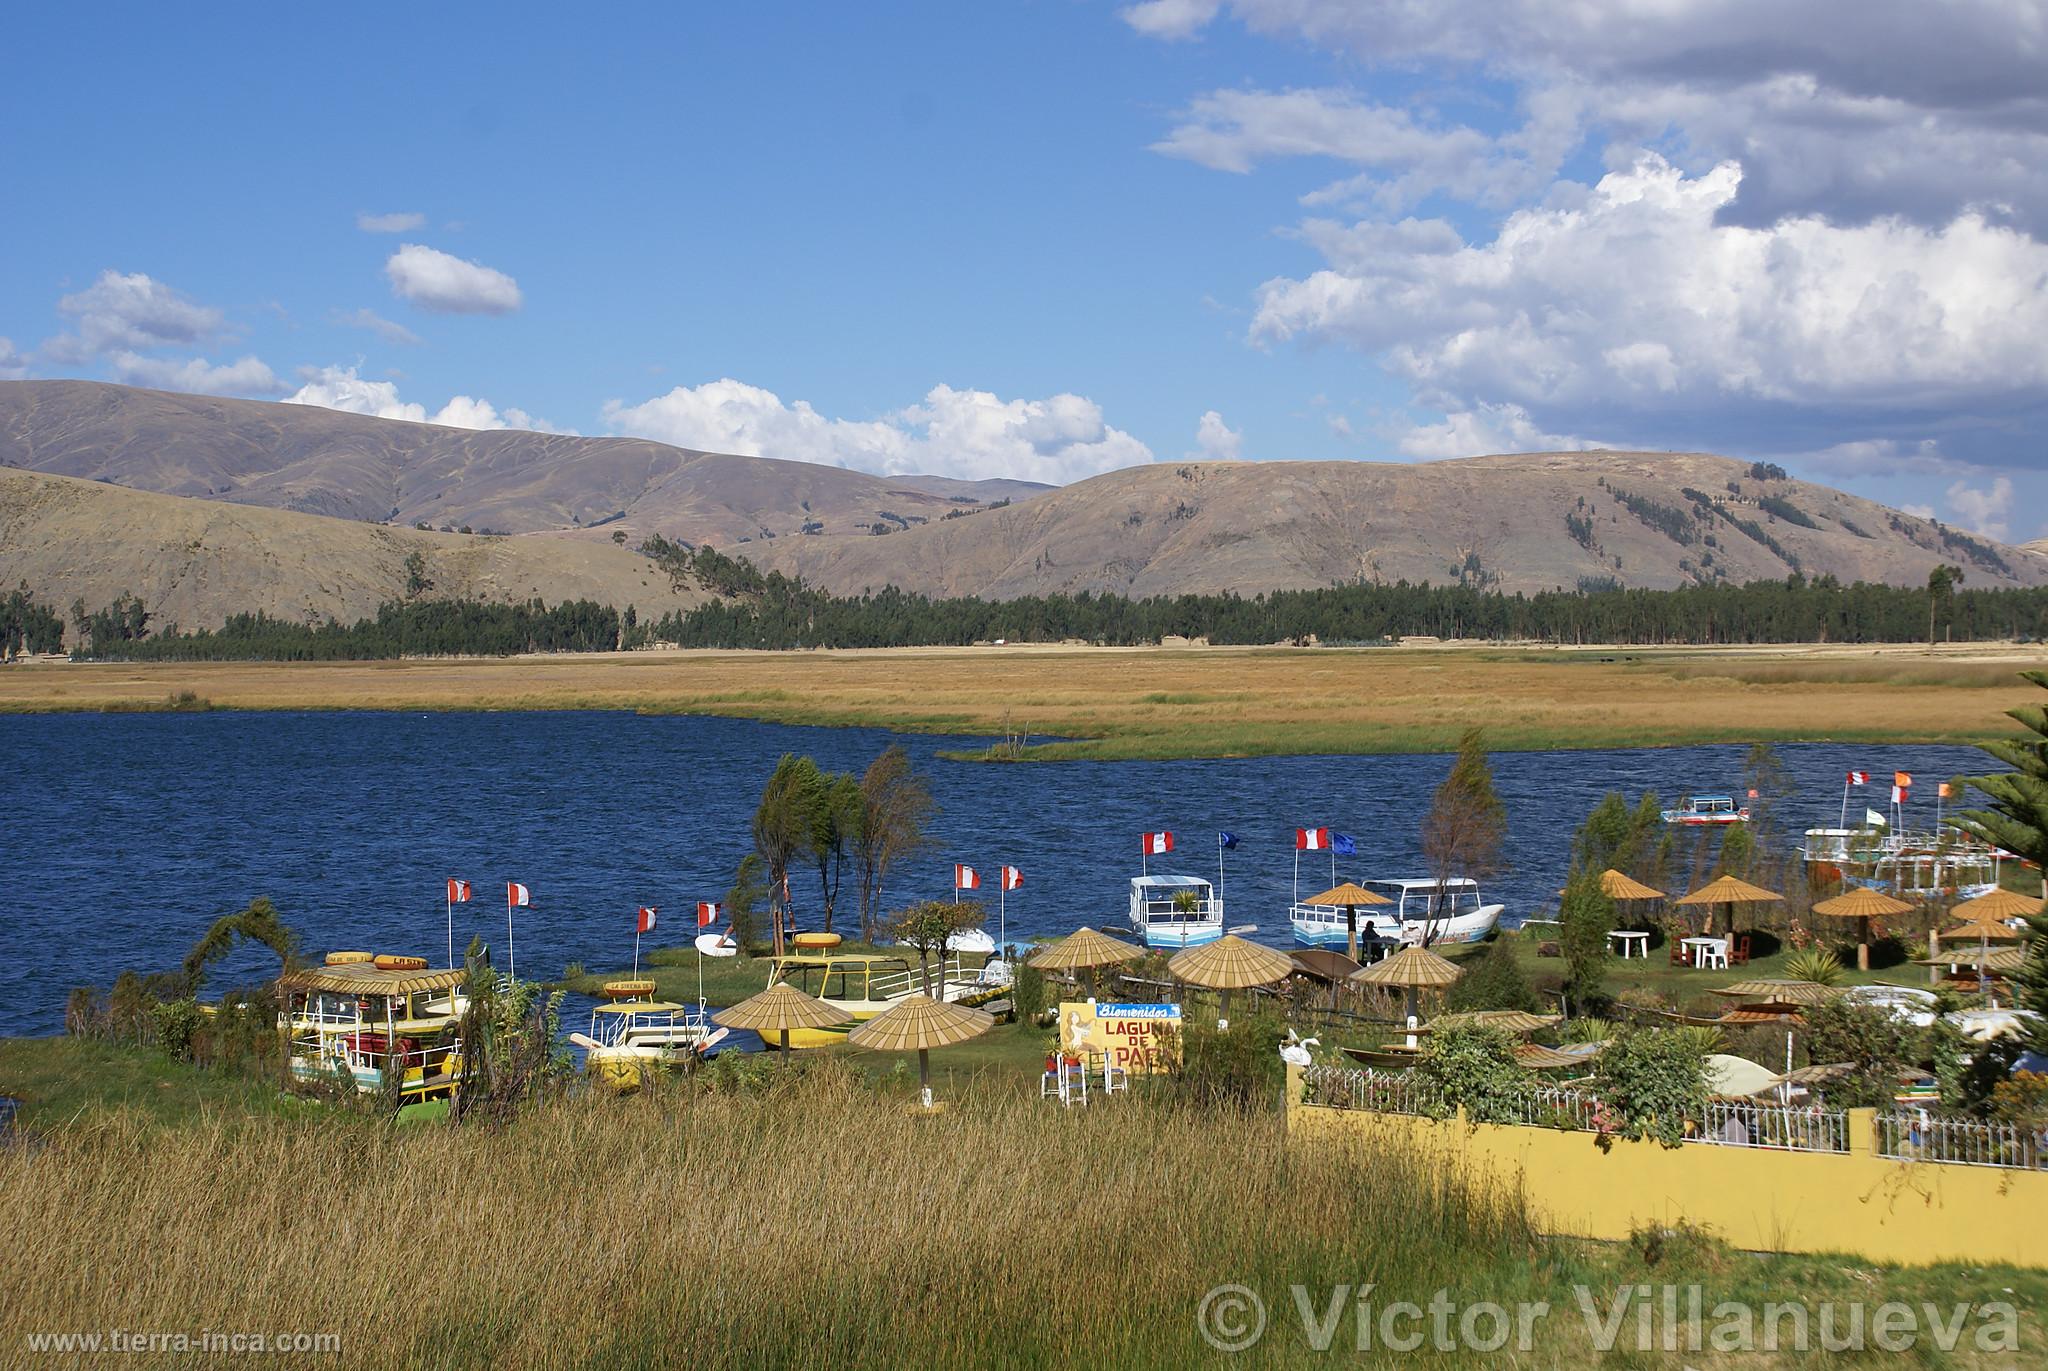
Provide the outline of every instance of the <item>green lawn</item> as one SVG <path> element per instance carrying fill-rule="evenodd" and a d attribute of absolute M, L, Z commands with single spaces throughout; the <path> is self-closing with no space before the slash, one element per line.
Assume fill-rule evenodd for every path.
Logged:
<path fill-rule="evenodd" d="M 96 1110 L 128 1110 L 160 1123 L 186 1122 L 212 1114 L 231 1116 L 321 1108 L 288 1096 L 277 1086 L 233 1070 L 207 1070 L 173 1061 L 154 1049 L 126 1047 L 67 1037 L 0 1038 L 0 1093 L 22 1100 L 18 1122 L 26 1128 L 49 1129 Z"/>

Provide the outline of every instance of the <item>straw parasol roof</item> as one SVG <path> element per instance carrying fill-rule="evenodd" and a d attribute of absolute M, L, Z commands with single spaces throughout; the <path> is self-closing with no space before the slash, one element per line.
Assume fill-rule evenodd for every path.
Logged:
<path fill-rule="evenodd" d="M 1142 949 L 1110 937 L 1091 928 L 1084 927 L 1052 944 L 1033 953 L 1026 959 L 1030 965 L 1040 970 L 1067 971 L 1086 969 L 1128 961 L 1144 956 Z"/>
<path fill-rule="evenodd" d="M 1567 1052 L 1527 1043 L 1515 1045 L 1514 1055 L 1518 1064 L 1528 1070 L 1543 1070 L 1576 1067 L 1583 1068 L 1589 1064 L 1591 1054 Z"/>
<path fill-rule="evenodd" d="M 1647 900 L 1664 898 L 1665 893 L 1635 879 L 1616 869 L 1608 868 L 1601 873 L 1599 881 L 1602 892 L 1614 900 Z"/>
<path fill-rule="evenodd" d="M 1918 960 L 1918 964 L 1930 966 L 1974 966 L 1995 971 L 2014 969 L 2023 962 L 2025 954 L 2023 949 L 2015 947 L 1986 948 L 1980 943 L 1970 943 L 1947 948 L 1932 956 Z"/>
<path fill-rule="evenodd" d="M 1972 919 L 1940 929 L 1940 938 L 1944 943 L 1954 940 L 1966 939 L 1979 942 L 1998 941 L 2016 941 L 2023 937 L 2021 933 L 2002 921 L 1987 919 Z"/>
<path fill-rule="evenodd" d="M 1294 973 L 1293 960 L 1286 954 L 1235 935 L 1227 935 L 1217 941 L 1181 951 L 1168 962 L 1167 971 L 1175 978 L 1194 985 L 1226 991 L 1273 984 Z"/>
<path fill-rule="evenodd" d="M 859 1048 L 893 1052 L 922 1051 L 946 1047 L 977 1037 L 994 1025 L 994 1016 L 975 1008 L 936 1001 L 920 993 L 902 997 L 881 1014 L 856 1026 L 849 1034 L 849 1044 Z"/>
<path fill-rule="evenodd" d="M 1392 904 L 1392 900 L 1365 889 L 1353 882 L 1345 882 L 1302 902 L 1310 905 L 1344 907 Z"/>
<path fill-rule="evenodd" d="M 1678 899 L 1677 904 L 1691 906 L 1707 906 L 1744 903 L 1781 902 L 1783 896 L 1730 875 L 1724 875 L 1704 886 Z"/>
<path fill-rule="evenodd" d="M 2016 946 L 1991 950 L 1984 955 L 1983 968 L 1995 971 L 2007 971 L 2016 970 L 2025 962 L 2027 954 L 2025 950 Z"/>
<path fill-rule="evenodd" d="M 1776 1003 L 1756 1003 L 1742 1006 L 1726 1011 L 1712 1022 L 1718 1025 L 1741 1025 L 1791 1023 L 1800 1021 L 1803 1016 L 1799 1005 Z"/>
<path fill-rule="evenodd" d="M 332 993 L 360 996 L 375 995 L 387 996 L 406 995 L 452 988 L 467 981 L 466 969 L 389 970 L 359 963 L 308 968 L 286 973 L 277 982 L 279 990 L 326 991 Z"/>
<path fill-rule="evenodd" d="M 777 982 L 761 992 L 712 1016 L 714 1022 L 723 1027 L 754 1030 L 765 1039 L 777 1034 L 784 1054 L 789 1053 L 788 1032 L 798 1029 L 834 1027 L 851 1021 L 852 1016 L 844 1010 L 813 997 L 786 982 Z"/>
<path fill-rule="evenodd" d="M 1354 982 L 1382 987 L 1420 989 L 1440 988 L 1456 981 L 1463 972 L 1457 965 L 1424 948 L 1410 946 L 1356 973 L 1351 978 Z"/>
<path fill-rule="evenodd" d="M 1773 1005 L 1812 1006 L 1833 999 L 1842 992 L 1836 988 L 1805 980 L 1770 978 L 1760 978 L 1738 982 L 1729 986 L 1715 989 L 1713 993 L 1727 997 L 1751 1000 Z"/>
<path fill-rule="evenodd" d="M 2044 900 L 2039 897 L 2030 897 L 2002 888 L 1953 906 L 1951 913 L 1960 920 L 1973 923 L 1993 923 L 2024 915 L 2037 915 L 2043 912 Z"/>
<path fill-rule="evenodd" d="M 1540 1015 L 1512 1009 L 1490 1009 L 1440 1015 L 1418 1029 L 1419 1032 L 1433 1032 L 1461 1026 L 1473 1025 L 1494 1027 L 1511 1034 L 1528 1034 L 1553 1026 L 1561 1021 L 1559 1015 Z"/>
<path fill-rule="evenodd" d="M 1829 899 L 1817 903 L 1812 906 L 1812 913 L 1830 917 L 1854 918 L 1888 917 L 1912 912 L 1913 906 L 1882 892 L 1863 887 L 1852 887 Z"/>

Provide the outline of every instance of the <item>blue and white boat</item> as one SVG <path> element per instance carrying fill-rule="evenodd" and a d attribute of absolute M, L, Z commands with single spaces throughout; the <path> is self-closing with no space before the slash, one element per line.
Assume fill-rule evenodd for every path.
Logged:
<path fill-rule="evenodd" d="M 1433 878 L 1361 881 L 1362 887 L 1386 899 L 1388 904 L 1363 906 L 1357 909 L 1358 942 L 1365 958 L 1403 946 L 1439 946 L 1479 942 L 1492 934 L 1505 906 L 1484 901 L 1475 880 L 1456 877 L 1440 882 Z M 1350 935 L 1347 907 L 1298 903 L 1289 911 L 1296 942 L 1306 946 L 1348 950 Z"/>
<path fill-rule="evenodd" d="M 1223 903 L 1210 882 L 1200 877 L 1170 874 L 1150 874 L 1131 879 L 1129 920 L 1132 931 L 1148 947 L 1176 950 L 1217 941 L 1224 934 Z"/>
<path fill-rule="evenodd" d="M 1750 821 L 1749 809 L 1739 805 L 1733 796 L 1725 794 L 1698 794 L 1681 797 L 1677 807 L 1661 811 L 1661 817 L 1666 824 L 1689 827 L 1720 827 Z"/>

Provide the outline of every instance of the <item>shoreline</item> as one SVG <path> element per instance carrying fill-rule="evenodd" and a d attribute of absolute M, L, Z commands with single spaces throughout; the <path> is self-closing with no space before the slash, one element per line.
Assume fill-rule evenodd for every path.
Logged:
<path fill-rule="evenodd" d="M 1617 647 L 1529 648 L 1437 643 L 1389 648 L 1082 647 L 1048 645 L 767 652 L 688 650 L 355 662 L 29 663 L 0 667 L 0 714 L 250 711 L 471 711 L 616 710 L 652 716 L 697 715 L 998 740 L 991 750 L 952 750 L 949 759 L 977 761 L 1141 760 L 1445 752 L 1467 727 L 1484 727 L 1490 750 L 1536 751 L 1794 742 L 1973 745 L 2013 731 L 2004 711 L 2040 699 L 2019 671 L 2048 668 L 2048 646 L 2010 644 L 1741 646 L 1722 649 Z"/>

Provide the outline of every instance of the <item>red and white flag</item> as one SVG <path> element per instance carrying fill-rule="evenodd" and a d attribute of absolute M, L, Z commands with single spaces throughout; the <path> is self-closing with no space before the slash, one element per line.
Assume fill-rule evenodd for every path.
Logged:
<path fill-rule="evenodd" d="M 1847 772 L 1846 780 L 1848 785 L 1855 786 L 1860 786 L 1868 783 L 1869 777 L 1867 771 L 1854 770 Z"/>
<path fill-rule="evenodd" d="M 1913 784 L 1913 778 L 1910 773 L 1903 771 L 1894 771 L 1894 786 L 1901 789 L 1908 788 Z"/>
<path fill-rule="evenodd" d="M 1148 855 L 1160 855 L 1174 851 L 1174 834 L 1170 831 L 1148 832 L 1142 835 L 1142 851 Z"/>
<path fill-rule="evenodd" d="M 530 903 L 530 892 L 527 886 L 520 883 L 512 882 L 507 884 L 507 895 L 508 907 L 528 907 Z"/>
<path fill-rule="evenodd" d="M 1295 840 L 1297 850 L 1328 850 L 1330 846 L 1329 830 L 1325 828 L 1296 829 Z"/>
<path fill-rule="evenodd" d="M 979 888 L 981 879 L 978 872 L 970 866 L 956 863 L 954 887 L 957 890 L 970 890 Z"/>
<path fill-rule="evenodd" d="M 1005 864 L 1001 869 L 1001 889 L 1005 891 L 1014 890 L 1022 886 L 1023 880 L 1023 875 L 1020 869 Z"/>
<path fill-rule="evenodd" d="M 637 932 L 643 934 L 653 931 L 656 926 L 658 910 L 654 907 L 640 907 L 638 913 Z"/>
<path fill-rule="evenodd" d="M 696 907 L 697 926 L 701 928 L 710 926 L 719 918 L 722 912 L 722 907 L 719 903 L 711 902 L 699 902 Z"/>
<path fill-rule="evenodd" d="M 1893 804 L 1904 804 L 1908 798 L 1909 787 L 1905 785 L 1894 784 L 1891 791 L 1891 799 Z"/>
<path fill-rule="evenodd" d="M 450 878 L 447 882 L 447 902 L 468 902 L 471 897 L 471 886 L 469 881 Z"/>

